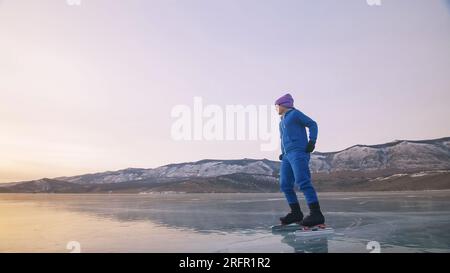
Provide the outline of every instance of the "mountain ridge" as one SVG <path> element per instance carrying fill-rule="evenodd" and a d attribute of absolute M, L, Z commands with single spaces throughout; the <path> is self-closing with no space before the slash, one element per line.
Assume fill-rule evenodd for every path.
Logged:
<path fill-rule="evenodd" d="M 183 189 L 189 192 L 195 188 L 198 192 L 207 189 L 211 192 L 218 190 L 229 192 L 253 190 L 257 192 L 274 191 L 278 189 L 278 179 L 280 162 L 267 159 L 245 159 L 204 159 L 199 161 L 169 164 L 155 168 L 128 168 L 115 171 L 99 172 L 73 176 L 68 176 L 10 183 L 0 186 L 0 190 L 4 192 L 81 192 L 126 191 L 127 187 L 142 191 L 159 189 L 166 191 L 179 191 Z M 380 185 L 396 179 L 416 181 L 420 178 L 439 177 L 439 183 L 433 182 L 424 182 L 423 187 L 419 184 L 413 187 L 428 189 L 430 184 L 437 188 L 450 187 L 445 170 L 450 170 L 450 137 L 425 140 L 397 140 L 382 144 L 370 145 L 357 144 L 340 151 L 332 152 L 314 152 L 311 156 L 310 164 L 313 180 L 318 180 L 319 188 L 328 189 L 344 189 L 347 184 L 349 190 L 357 188 L 369 181 L 376 181 Z M 349 185 L 349 180 L 359 184 Z M 409 187 L 408 183 L 402 182 L 405 188 Z M 428 172 L 424 175 L 420 175 L 421 172 Z M 369 189 L 374 185 L 367 185 Z M 392 177 L 384 180 L 385 177 Z M 220 180 L 222 184 L 216 182 Z"/>

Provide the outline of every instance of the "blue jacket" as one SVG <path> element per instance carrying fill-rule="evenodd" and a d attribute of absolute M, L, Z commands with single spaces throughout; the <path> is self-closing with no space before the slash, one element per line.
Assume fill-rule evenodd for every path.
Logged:
<path fill-rule="evenodd" d="M 292 150 L 305 151 L 308 143 L 308 140 L 306 132 L 306 126 L 309 130 L 309 139 L 315 141 L 317 140 L 318 131 L 318 127 L 316 122 L 295 108 L 290 108 L 281 118 L 279 125 L 281 144 L 282 153 L 284 154 Z"/>

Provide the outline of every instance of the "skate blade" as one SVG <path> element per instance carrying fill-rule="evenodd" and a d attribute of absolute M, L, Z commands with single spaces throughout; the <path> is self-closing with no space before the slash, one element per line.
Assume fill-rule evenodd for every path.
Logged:
<path fill-rule="evenodd" d="M 272 231 L 275 232 L 293 231 L 300 230 L 303 228 L 300 224 L 296 223 L 292 223 L 294 224 L 284 225 L 275 225 L 271 227 Z"/>
<path fill-rule="evenodd" d="M 295 231 L 295 235 L 298 236 L 312 236 L 327 235 L 334 234 L 334 229 L 325 225 L 317 225 L 319 226 L 309 227 L 301 227 L 301 229 Z"/>

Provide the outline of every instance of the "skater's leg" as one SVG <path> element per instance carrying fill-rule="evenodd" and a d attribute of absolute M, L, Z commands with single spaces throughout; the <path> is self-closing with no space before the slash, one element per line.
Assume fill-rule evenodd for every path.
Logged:
<path fill-rule="evenodd" d="M 280 168 L 280 188 L 283 193 L 284 193 L 288 203 L 293 204 L 298 203 L 298 199 L 294 189 L 295 183 L 295 179 L 293 171 L 290 163 L 286 156 L 282 160 Z"/>
<path fill-rule="evenodd" d="M 283 225 L 287 225 L 293 223 L 300 223 L 303 219 L 303 214 L 300 207 L 295 190 L 295 180 L 289 160 L 287 158 L 283 158 L 281 165 L 280 174 L 280 185 L 281 189 L 285 195 L 289 205 L 291 209 L 290 213 L 283 217 L 280 217 L 280 220 Z"/>
<path fill-rule="evenodd" d="M 310 209 L 310 214 L 303 219 L 301 223 L 303 226 L 307 226 L 309 227 L 323 224 L 325 223 L 325 219 L 321 211 L 318 199 L 317 194 L 312 184 L 311 180 L 311 176 L 309 166 L 310 155 L 300 152 L 291 154 L 289 160 L 291 164 L 295 179 L 296 184 L 303 193 L 305 197 L 307 203 Z"/>
<path fill-rule="evenodd" d="M 311 180 L 311 176 L 309 166 L 309 162 L 310 158 L 309 154 L 298 152 L 294 152 L 288 155 L 289 159 L 295 179 L 295 183 L 303 194 L 304 194 L 306 201 L 308 205 L 318 202 L 317 194 L 312 184 Z"/>

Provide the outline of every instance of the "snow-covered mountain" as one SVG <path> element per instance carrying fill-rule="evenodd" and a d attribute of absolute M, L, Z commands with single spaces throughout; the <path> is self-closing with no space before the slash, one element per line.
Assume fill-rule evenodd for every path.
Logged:
<path fill-rule="evenodd" d="M 139 181 L 151 179 L 160 179 L 165 178 L 169 180 L 173 178 L 206 177 L 216 177 L 220 176 L 240 173 L 247 174 L 274 176 L 279 167 L 279 163 L 265 159 L 264 160 L 248 159 L 240 160 L 204 160 L 196 162 L 175 164 L 168 165 L 152 169 L 139 169 L 131 168 L 117 171 L 113 171 L 69 177 L 61 177 L 55 178 L 56 180 L 82 184 L 101 184 L 118 183 L 132 181 Z"/>
<path fill-rule="evenodd" d="M 369 171 L 386 169 L 409 170 L 425 170 L 446 169 L 450 168 L 450 138 L 441 138 L 441 139 L 417 141 L 400 140 L 380 145 L 356 145 L 338 152 L 328 153 L 314 153 L 311 162 L 311 169 L 315 172 L 357 171 Z"/>
<path fill-rule="evenodd" d="M 278 181 L 280 162 L 263 159 L 217 160 L 208 159 L 195 162 L 173 164 L 151 169 L 140 169 L 134 168 L 68 177 L 62 177 L 15 183 L 7 185 L 0 185 L 0 191 L 15 192 L 32 191 L 43 192 L 47 191 L 78 192 L 107 191 L 145 190 L 149 188 L 163 190 L 184 189 L 200 191 L 206 189 L 213 191 L 218 188 L 224 191 L 238 191 L 239 189 L 268 191 L 278 189 Z M 316 152 L 312 154 L 310 165 L 316 181 L 317 185 L 327 187 L 333 183 L 351 183 L 365 181 L 390 181 L 394 178 L 411 179 L 433 177 L 439 176 L 436 187 L 445 188 L 450 184 L 448 180 L 449 172 L 439 173 L 429 173 L 435 176 L 421 175 L 403 175 L 438 170 L 450 170 L 450 137 L 440 139 L 416 141 L 400 140 L 378 145 L 356 145 L 340 151 L 327 153 Z"/>
<path fill-rule="evenodd" d="M 339 171 L 366 171 L 383 170 L 420 171 L 442 169 L 450 169 L 450 137 L 432 140 L 414 141 L 401 140 L 379 145 L 356 145 L 341 151 L 328 153 L 316 152 L 312 154 L 310 164 L 312 173 L 329 173 Z M 203 160 L 195 162 L 175 164 L 168 165 L 152 169 L 135 169 L 131 168 L 122 170 L 68 177 L 60 177 L 55 179 L 63 181 L 81 184 L 102 184 L 144 180 L 152 178 L 176 178 L 199 177 L 215 177 L 239 173 L 272 176 L 277 176 L 279 169 L 279 162 L 265 159 L 260 160 L 254 159 L 244 159 L 240 160 Z"/>

